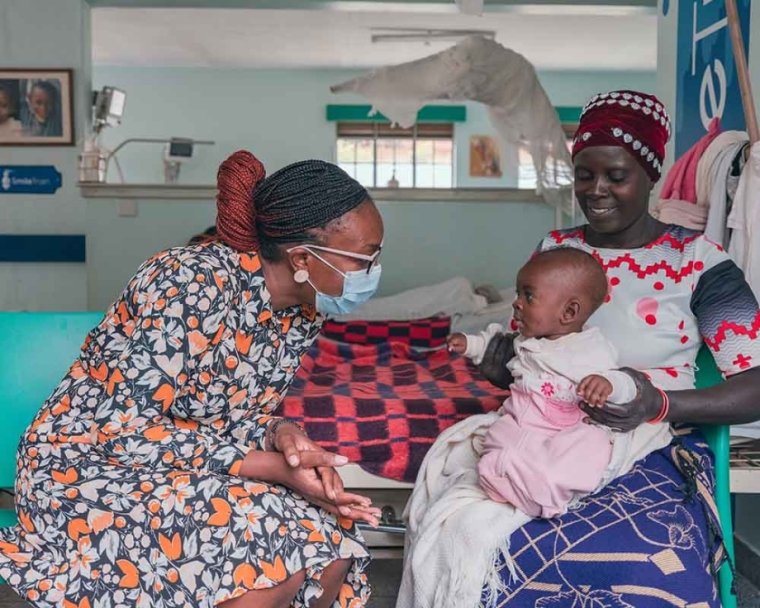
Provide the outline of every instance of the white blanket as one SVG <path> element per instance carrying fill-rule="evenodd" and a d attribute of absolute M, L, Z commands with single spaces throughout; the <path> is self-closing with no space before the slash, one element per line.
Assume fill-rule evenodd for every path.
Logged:
<path fill-rule="evenodd" d="M 443 433 L 431 448 L 422 464 L 413 493 L 405 512 L 407 528 L 403 577 L 396 608 L 475 608 L 481 604 L 481 593 L 486 589 L 489 600 L 495 600 L 504 583 L 502 576 L 495 566 L 497 558 L 503 554 L 512 577 L 517 575 L 509 556 L 509 542 L 512 534 L 529 521 L 529 517 L 510 506 L 490 501 L 481 489 L 478 481 L 477 464 L 484 434 L 500 414 L 492 413 L 467 418 Z M 637 461 L 671 443 L 669 426 L 644 424 L 632 433 L 615 435 L 612 459 L 599 489 L 629 471 Z"/>
<path fill-rule="evenodd" d="M 423 319 L 440 315 L 452 316 L 472 314 L 487 307 L 486 298 L 476 294 L 470 281 L 463 277 L 455 277 L 449 280 L 433 285 L 423 286 L 394 295 L 380 298 L 373 298 L 351 315 L 336 317 L 335 321 L 401 321 Z"/>

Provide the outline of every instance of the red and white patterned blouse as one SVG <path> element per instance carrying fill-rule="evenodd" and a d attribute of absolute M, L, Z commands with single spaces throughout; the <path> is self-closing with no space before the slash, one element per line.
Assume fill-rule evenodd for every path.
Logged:
<path fill-rule="evenodd" d="M 539 251 L 568 245 L 589 252 L 601 263 L 608 277 L 609 293 L 606 301 L 590 319 L 589 325 L 599 327 L 617 349 L 621 366 L 643 369 L 659 368 L 677 380 L 680 387 L 693 386 L 695 358 L 703 341 L 710 348 L 721 372 L 727 376 L 760 366 L 760 307 L 742 273 L 723 249 L 698 232 L 671 225 L 662 236 L 646 246 L 635 249 L 609 249 L 593 247 L 586 242 L 583 227 L 552 232 L 541 243 Z"/>

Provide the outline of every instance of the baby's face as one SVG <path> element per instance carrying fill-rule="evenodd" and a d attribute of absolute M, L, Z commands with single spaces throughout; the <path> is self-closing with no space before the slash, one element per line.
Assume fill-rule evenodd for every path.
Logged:
<path fill-rule="evenodd" d="M 533 264 L 529 263 L 520 270 L 517 278 L 516 297 L 513 303 L 514 319 L 520 334 L 527 338 L 535 338 L 554 337 L 567 333 L 567 329 L 561 322 L 563 310 L 567 300 L 567 296 L 558 285 L 558 270 L 550 268 L 544 264 Z"/>
<path fill-rule="evenodd" d="M 4 123 L 12 117 L 14 110 L 10 96 L 4 89 L 0 89 L 0 124 Z"/>
<path fill-rule="evenodd" d="M 29 97 L 29 102 L 30 108 L 36 119 L 40 122 L 46 122 L 52 110 L 52 100 L 47 91 L 39 87 L 35 87 L 32 91 Z"/>

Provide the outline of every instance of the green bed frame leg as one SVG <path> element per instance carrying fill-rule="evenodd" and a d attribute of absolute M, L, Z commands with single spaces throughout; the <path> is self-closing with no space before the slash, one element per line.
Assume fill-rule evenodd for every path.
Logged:
<path fill-rule="evenodd" d="M 730 427 L 724 426 L 722 427 L 713 427 L 709 443 L 715 455 L 716 495 L 716 503 L 724 536 L 724 543 L 731 562 L 735 564 L 730 484 L 730 463 L 729 459 L 730 447 Z M 720 570 L 718 580 L 720 597 L 723 608 L 736 608 L 737 604 L 736 596 L 731 592 L 734 580 L 730 564 L 726 561 Z"/>

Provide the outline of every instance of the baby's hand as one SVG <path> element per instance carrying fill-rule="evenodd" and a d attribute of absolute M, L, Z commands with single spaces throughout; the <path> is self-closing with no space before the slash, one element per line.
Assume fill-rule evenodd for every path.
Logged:
<path fill-rule="evenodd" d="M 588 404 L 593 407 L 602 407 L 613 392 L 612 384 L 604 377 L 597 375 L 589 375 L 582 380 L 578 386 L 578 393 L 584 400 Z"/>
<path fill-rule="evenodd" d="M 467 347 L 467 339 L 465 335 L 461 333 L 457 333 L 450 335 L 447 339 L 448 352 L 462 355 L 465 354 Z"/>

